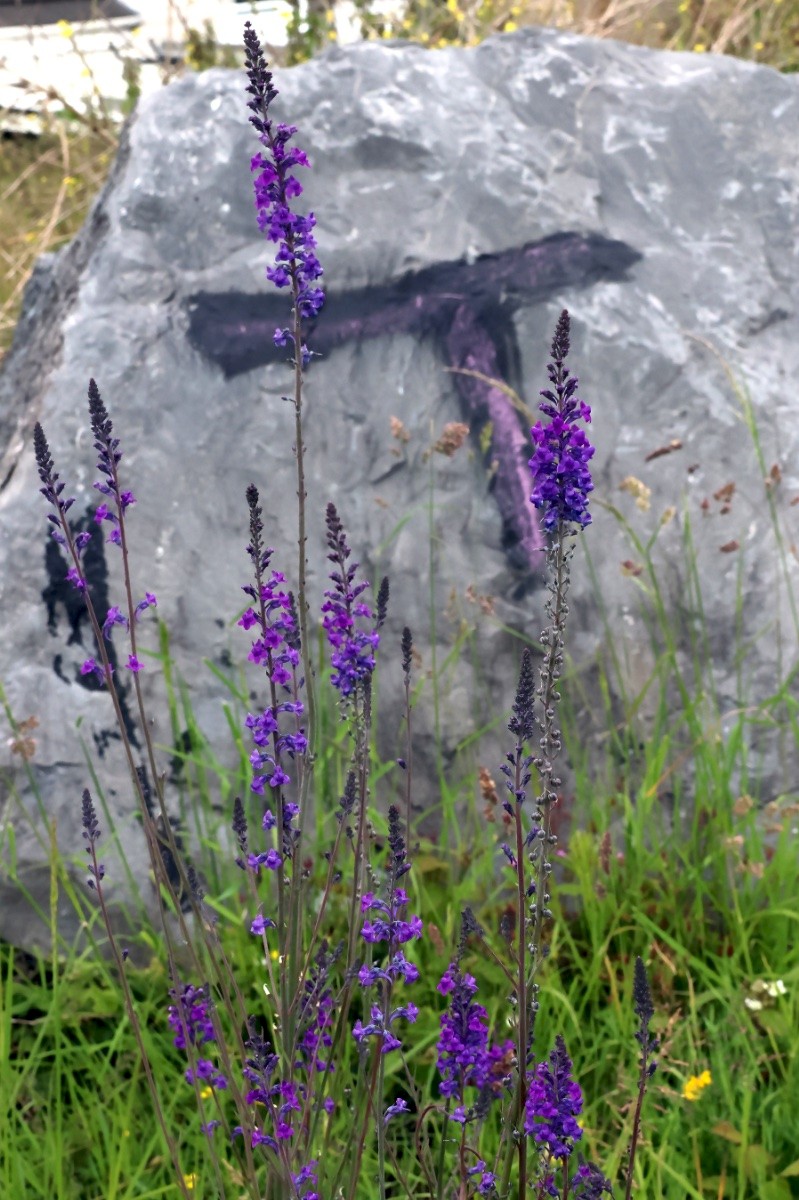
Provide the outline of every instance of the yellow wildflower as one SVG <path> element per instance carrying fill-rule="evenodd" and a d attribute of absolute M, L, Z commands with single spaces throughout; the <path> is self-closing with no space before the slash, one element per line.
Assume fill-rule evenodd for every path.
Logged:
<path fill-rule="evenodd" d="M 705 1070 L 698 1076 L 692 1076 L 686 1082 L 683 1088 L 682 1094 L 683 1098 L 693 1102 L 697 1099 L 702 1090 L 707 1087 L 713 1082 L 710 1070 Z"/>

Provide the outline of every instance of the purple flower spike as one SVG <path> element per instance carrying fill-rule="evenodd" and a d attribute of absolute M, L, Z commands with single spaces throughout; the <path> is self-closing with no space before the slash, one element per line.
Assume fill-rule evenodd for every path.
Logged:
<path fill-rule="evenodd" d="M 328 557 L 336 569 L 329 575 L 334 587 L 325 591 L 325 601 L 322 606 L 323 623 L 331 648 L 331 661 L 334 668 L 332 683 L 344 698 L 351 696 L 361 684 L 369 679 L 376 665 L 375 653 L 380 641 L 378 630 L 384 619 L 388 596 L 387 579 L 381 584 L 376 615 L 359 597 L 371 585 L 366 581 L 354 583 L 359 563 L 347 563 L 351 553 L 344 530 L 334 505 L 329 502 L 326 514 Z M 356 620 L 373 622 L 369 630 L 356 624 Z"/>
<path fill-rule="evenodd" d="M 198 988 L 186 983 L 177 995 L 173 989 L 170 993 L 178 1003 L 168 1009 L 168 1022 L 175 1032 L 174 1045 L 179 1049 L 186 1049 L 186 1033 L 192 1045 L 199 1045 L 215 1041 L 214 1025 L 210 1015 L 210 1001 L 207 987 Z"/>
<path fill-rule="evenodd" d="M 113 426 L 94 379 L 90 379 L 88 389 L 89 409 L 92 432 L 94 437 L 94 447 L 98 454 L 97 467 L 102 479 L 94 483 L 93 487 L 103 495 L 114 498 L 121 512 L 136 500 L 131 491 L 121 492 L 118 474 L 118 465 L 122 456 L 119 450 L 119 439 L 112 436 Z M 99 511 L 105 508 L 105 519 L 117 520 L 110 515 L 107 507 L 101 504 Z"/>
<path fill-rule="evenodd" d="M 92 889 L 98 889 L 105 875 L 105 867 L 97 861 L 96 846 L 100 836 L 100 830 L 93 801 L 89 789 L 84 789 L 82 796 L 82 819 L 83 831 L 82 835 L 87 844 L 86 851 L 90 859 L 89 869 L 91 877 L 87 881 L 87 885 Z"/>
<path fill-rule="evenodd" d="M 570 317 L 565 309 L 558 322 L 551 349 L 552 360 L 548 366 L 548 376 L 555 390 L 545 389 L 540 393 L 546 401 L 538 407 L 551 421 L 546 427 L 539 421 L 530 431 L 536 450 L 529 462 L 534 484 L 530 500 L 536 508 L 543 510 L 543 523 L 546 531 L 551 532 L 560 524 L 584 527 L 591 523 L 588 507 L 588 495 L 594 489 L 588 464 L 595 452 L 584 431 L 577 426 L 578 419 L 590 424 L 591 408 L 575 396 L 578 382 L 564 365 L 569 349 Z"/>
<path fill-rule="evenodd" d="M 463 1106 L 465 1088 L 472 1085 L 488 1096 L 500 1094 L 509 1073 L 509 1064 L 514 1045 L 509 1041 L 501 1046 L 488 1047 L 487 1011 L 473 999 L 477 991 L 477 983 L 471 975 L 462 973 L 457 963 L 451 963 L 437 987 L 440 994 L 450 996 L 449 1008 L 441 1015 L 441 1032 L 437 1047 L 438 1054 L 437 1068 L 442 1077 L 439 1089 L 443 1096 L 457 1099 L 462 1102 L 449 1117 L 464 1124 L 470 1117 Z"/>
<path fill-rule="evenodd" d="M 296 131 L 296 126 L 274 124 L 269 114 L 269 107 L 278 94 L 256 33 L 247 21 L 244 36 L 250 100 L 247 105 L 253 115 L 249 118 L 266 153 L 256 154 L 251 161 L 251 171 L 258 172 L 254 185 L 259 227 L 271 241 L 279 243 L 274 265 L 267 268 L 267 277 L 279 288 L 292 286 L 298 318 L 310 320 L 317 316 L 324 303 L 324 291 L 314 283 L 324 274 L 315 253 L 316 241 L 313 232 L 316 222 L 313 212 L 304 217 L 291 211 L 290 202 L 302 194 L 302 187 L 292 170 L 296 166 L 310 167 L 305 151 L 288 145 Z M 275 341 L 280 345 L 295 339 L 290 330 L 276 330 Z M 301 346 L 303 364 L 310 358 L 306 347 Z"/>
<path fill-rule="evenodd" d="M 249 756 L 254 772 L 251 789 L 255 794 L 264 795 L 266 785 L 277 791 L 291 781 L 280 760 L 282 754 L 292 759 L 307 752 L 307 740 L 304 729 L 299 723 L 304 711 L 303 703 L 296 697 L 303 681 L 296 679 L 296 669 L 300 663 L 299 643 L 292 594 L 286 590 L 284 573 L 269 569 L 273 550 L 264 545 L 262 512 L 257 488 L 251 484 L 246 491 L 250 520 L 250 542 L 246 549 L 254 569 L 255 585 L 245 585 L 242 589 L 252 602 L 237 623 L 254 637 L 248 659 L 265 670 L 273 700 L 277 698 L 279 688 L 282 695 L 293 694 L 294 698 L 271 704 L 259 714 L 248 714 L 244 724 L 251 732 L 256 749 Z M 282 732 L 280 718 L 283 713 L 293 719 L 294 730 Z"/>
<path fill-rule="evenodd" d="M 46 517 L 51 526 L 50 533 L 57 544 L 63 547 L 72 563 L 67 572 L 66 579 L 79 591 L 86 591 L 86 581 L 80 565 L 80 560 L 89 541 L 89 534 L 85 532 L 73 534 L 66 515 L 75 502 L 74 497 L 63 499 L 64 485 L 55 469 L 47 440 L 41 425 L 37 422 L 34 428 L 34 448 L 38 472 L 42 486 L 39 490 L 54 510 Z"/>
<path fill-rule="evenodd" d="M 539 1064 L 530 1080 L 526 1107 L 524 1132 L 547 1150 L 552 1159 L 566 1159 L 571 1155 L 574 1143 L 582 1137 L 582 1131 L 576 1119 L 582 1110 L 582 1093 L 579 1085 L 571 1079 L 572 1063 L 568 1056 L 563 1038 L 558 1035 L 549 1059 Z"/>

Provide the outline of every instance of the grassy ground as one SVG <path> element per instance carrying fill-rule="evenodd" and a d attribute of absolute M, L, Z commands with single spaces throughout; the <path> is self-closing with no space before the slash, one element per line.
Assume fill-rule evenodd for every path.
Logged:
<path fill-rule="evenodd" d="M 743 729 L 695 743 L 692 768 L 697 787 L 692 818 L 686 821 L 675 760 L 689 711 L 668 719 L 664 703 L 655 732 L 626 769 L 612 753 L 604 785 L 581 767 L 581 733 L 567 724 L 567 754 L 577 766 L 577 790 L 557 872 L 550 962 L 543 980 L 539 1046 L 563 1032 L 586 1096 L 584 1151 L 620 1178 L 629 1135 L 637 1066 L 630 992 L 634 955 L 648 959 L 662 1063 L 650 1091 L 637 1172 L 637 1194 L 652 1200 L 786 1200 L 799 1194 L 796 1117 L 799 1095 L 799 958 L 795 934 L 799 913 L 796 879 L 797 797 L 781 796 L 763 811 L 737 788 Z M 90 946 L 51 962 L 0 947 L 0 1195 L 29 1200 L 128 1200 L 177 1195 L 157 1131 L 116 979 L 98 951 Z M 423 843 L 410 876 L 412 909 L 425 915 L 428 930 L 414 957 L 423 975 L 413 994 L 421 1014 L 407 1060 L 424 1089 L 434 1095 L 436 1019 L 444 1004 L 434 989 L 452 954 L 460 908 L 469 904 L 496 944 L 510 894 L 496 856 L 497 820 L 486 821 L 483 803 L 473 804 L 469 822 L 455 816 L 456 796 L 443 796 L 445 834 L 436 844 Z M 129 974 L 171 1129 L 178 1132 L 183 1164 L 198 1197 L 215 1197 L 190 1089 L 164 1020 L 168 974 L 160 942 L 146 927 L 125 942 L 133 954 Z M 220 936 L 247 1001 L 257 1005 L 264 974 L 241 916 L 248 907 L 239 872 L 218 852 L 208 901 L 218 915 Z M 507 1017 L 507 981 L 478 951 L 467 958 L 500 1037 Z M 187 774 L 203 783 L 191 794 L 195 808 L 205 787 L 218 794 L 212 766 L 197 748 Z M 330 745 L 322 778 L 336 778 L 338 749 Z M 676 783 L 672 807 L 663 803 L 664 780 Z M 404 1087 L 397 1067 L 388 1082 L 389 1095 Z M 346 1126 L 333 1129 L 332 1146 L 346 1144 Z M 331 936 L 342 926 L 334 905 L 330 917 Z M 104 940 L 95 915 L 88 922 L 100 944 Z M 57 858 L 53 875 L 69 886 Z M 318 808 L 334 811 L 331 795 Z"/>
<path fill-rule="evenodd" d="M 586 760 L 578 675 L 566 679 L 565 752 L 577 775 L 571 817 L 557 869 L 552 952 L 543 987 L 540 1045 L 563 1032 L 586 1096 L 585 1148 L 611 1175 L 622 1167 L 631 1126 L 637 1060 L 630 993 L 634 955 L 647 958 L 662 1049 L 648 1104 L 636 1181 L 638 1196 L 653 1200 L 788 1200 L 799 1195 L 799 971 L 796 845 L 799 805 L 793 792 L 759 805 L 756 764 L 746 761 L 747 722 L 783 720 L 786 738 L 796 738 L 789 673 L 757 712 L 739 713 L 721 738 L 706 706 L 714 672 L 697 641 L 691 675 L 681 676 L 672 630 L 659 587 L 657 545 L 643 540 L 630 522 L 631 552 L 642 568 L 642 603 L 651 623 L 655 669 L 642 690 L 594 717 L 607 757 L 604 774 Z M 0 946 L 0 1195 L 13 1200 L 147 1200 L 178 1195 L 154 1120 L 116 978 L 91 940 L 103 941 L 95 913 L 72 888 L 64 865 L 53 852 L 53 898 L 63 887 L 85 915 L 90 943 L 51 961 Z M 530 19 L 661 46 L 736 53 L 791 71 L 798 66 L 799 5 L 786 0 L 767 4 L 564 4 L 510 10 L 428 6 L 418 0 L 402 33 L 435 45 L 474 37 Z M 8 346 L 25 281 L 37 254 L 66 242 L 79 226 L 114 156 L 114 130 L 62 122 L 41 139 L 0 143 L 0 345 Z M 424 914 L 428 931 L 415 956 L 423 974 L 414 998 L 422 1013 L 408 1061 L 415 1076 L 432 1092 L 437 1016 L 443 1006 L 434 986 L 450 959 L 459 908 L 468 903 L 492 936 L 499 933 L 508 898 L 495 855 L 499 819 L 484 775 L 483 801 L 475 778 L 469 823 L 455 817 L 462 795 L 441 796 L 446 839 L 424 846 L 410 877 L 414 909 Z M 216 1195 L 182 1062 L 165 1025 L 167 978 L 163 949 L 152 931 L 134 918 L 129 975 L 170 1127 L 176 1132 L 191 1193 L 207 1200 Z M 211 799 L 232 794 L 237 781 L 217 777 L 199 736 L 183 777 L 195 782 L 184 803 L 200 820 L 210 900 L 244 995 L 254 1002 L 263 985 L 263 971 L 242 922 L 241 877 L 215 845 Z M 468 961 L 500 1034 L 507 1014 L 507 984 L 488 960 L 474 953 Z M 318 810 L 334 808 L 342 767 L 340 739 L 331 736 L 319 774 L 329 787 Z M 619 693 L 612 655 L 596 667 L 600 695 Z M 344 1113 L 331 1128 L 331 1152 L 343 1153 L 348 1132 Z M 638 724 L 643 695 L 649 697 L 650 725 Z M 187 716 L 174 699 L 173 725 L 185 729 Z M 238 1196 L 235 1167 L 227 1166 L 229 1195 Z M 691 566 L 690 527 L 685 523 L 686 555 Z M 410 1140 L 403 1151 L 413 1170 Z M 682 702 L 672 709 L 675 683 Z"/>

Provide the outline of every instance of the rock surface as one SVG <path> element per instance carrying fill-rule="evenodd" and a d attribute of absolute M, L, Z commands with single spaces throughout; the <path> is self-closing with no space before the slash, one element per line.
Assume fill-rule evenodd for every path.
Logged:
<path fill-rule="evenodd" d="M 595 469 L 594 520 L 575 559 L 569 651 L 587 675 L 609 632 L 620 668 L 616 686 L 635 697 L 652 670 L 653 652 L 640 609 L 639 560 L 608 504 L 620 510 L 643 540 L 655 534 L 669 505 L 679 508 L 655 546 L 667 603 L 690 659 L 691 636 L 704 635 L 715 662 L 707 708 L 725 715 L 771 693 L 796 654 L 784 576 L 796 579 L 795 558 L 779 566 L 767 499 L 773 500 L 790 538 L 799 486 L 797 259 L 799 231 L 799 85 L 795 78 L 727 58 L 663 53 L 531 28 L 468 50 L 367 43 L 338 50 L 279 75 L 275 116 L 296 123 L 314 169 L 303 178 L 331 299 L 309 341 L 324 353 L 308 374 L 306 416 L 312 598 L 325 588 L 323 509 L 333 499 L 369 577 L 391 579 L 390 617 L 381 648 L 381 742 L 388 758 L 397 752 L 400 721 L 399 634 L 406 622 L 414 631 L 424 681 L 415 718 L 417 803 L 430 806 L 437 792 L 436 725 L 451 778 L 501 760 L 503 713 L 513 696 L 521 636 L 536 639 L 543 624 L 540 537 L 524 503 L 527 421 L 514 413 L 505 384 L 534 408 L 558 312 L 566 305 L 573 318 L 572 364 L 594 413 Z M 248 646 L 235 624 L 247 575 L 245 485 L 259 485 L 276 566 L 296 578 L 295 483 L 289 368 L 272 351 L 271 330 L 285 318 L 263 275 L 272 249 L 256 231 L 248 163 L 257 148 L 237 73 L 217 71 L 187 78 L 144 102 L 127 128 L 109 182 L 78 239 L 38 268 L 0 384 L 0 676 L 16 719 L 37 718 L 36 751 L 27 765 L 42 797 L 38 807 L 20 755 L 8 742 L 2 786 L 5 867 L 0 878 L 0 936 L 29 946 L 46 932 L 18 885 L 48 911 L 48 819 L 55 820 L 60 848 L 80 862 L 80 792 L 89 780 L 80 739 L 98 759 L 112 820 L 135 879 L 147 890 L 145 856 L 106 701 L 78 672 L 92 641 L 47 534 L 31 446 L 32 423 L 41 420 L 81 521 L 97 498 L 85 400 L 89 377 L 95 377 L 121 437 L 127 479 L 139 499 L 131 520 L 138 588 L 155 592 L 201 728 L 221 758 L 228 742 L 219 680 L 202 664 L 243 660 Z M 93 579 L 111 604 L 120 598 L 111 547 L 96 546 Z M 470 424 L 471 441 L 450 459 L 426 453 L 451 421 Z M 145 671 L 159 742 L 174 744 L 161 682 Z M 702 586 L 703 628 L 682 551 L 689 521 Z M 762 742 L 764 796 L 785 785 L 767 743 Z M 763 451 L 759 461 L 742 415 L 742 388 L 748 388 Z M 119 900 L 128 886 L 106 829 L 105 857 Z M 632 475 L 652 490 L 647 512 L 618 486 Z M 736 590 L 741 585 L 747 656 L 736 658 Z M 586 741 L 606 728 L 588 689 Z M 458 752 L 476 730 L 493 724 L 496 732 L 476 750 Z M 474 629 L 474 652 L 452 651 L 464 624 Z M 401 784 L 395 769 L 376 788 L 383 801 Z M 584 555 L 588 550 L 604 602 L 604 625 Z M 61 925 L 69 937 L 78 921 L 62 896 Z M 392 438 L 391 417 L 399 418 L 410 440 Z M 437 708 L 428 672 L 440 672 Z M 776 464 L 768 497 L 762 477 Z M 504 382 L 493 387 L 464 368 Z"/>

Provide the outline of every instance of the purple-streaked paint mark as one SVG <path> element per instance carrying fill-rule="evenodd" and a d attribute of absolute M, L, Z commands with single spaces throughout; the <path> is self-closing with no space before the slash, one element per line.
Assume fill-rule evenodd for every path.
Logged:
<path fill-rule="evenodd" d="M 330 294 L 319 318 L 307 326 L 307 341 L 312 350 L 322 356 L 349 342 L 398 334 L 437 339 L 463 405 L 463 414 L 476 438 L 489 421 L 492 429 L 487 461 L 498 463 L 492 489 L 503 523 L 503 544 L 512 567 L 529 577 L 543 571 L 543 557 L 536 553 L 544 544 L 538 518 L 529 501 L 529 430 L 503 390 L 458 371 L 476 371 L 520 391 L 520 361 L 513 316 L 518 309 L 555 299 L 564 304 L 566 289 L 585 288 L 601 280 L 621 280 L 642 255 L 626 244 L 595 234 L 559 233 L 535 243 L 466 261 L 443 263 L 407 273 L 393 283 Z M 189 342 L 229 378 L 271 362 L 285 360 L 286 349 L 274 347 L 274 328 L 285 321 L 285 298 L 279 294 L 201 293 L 189 298 Z"/>
<path fill-rule="evenodd" d="M 496 462 L 496 469 L 493 473 L 493 492 L 502 522 L 504 548 L 514 566 L 521 570 L 533 570 L 541 557 L 535 553 L 546 547 L 540 520 L 530 501 L 531 484 L 528 463 L 531 448 L 529 438 L 520 422 L 520 417 L 504 391 L 472 376 L 455 374 L 455 383 L 461 397 L 464 415 L 472 430 L 479 429 L 490 423 L 491 431 L 487 460 L 491 468 Z M 446 343 L 450 361 L 458 363 L 461 369 L 478 372 L 491 379 L 501 379 L 496 346 L 469 306 L 463 304 L 455 315 Z"/>

